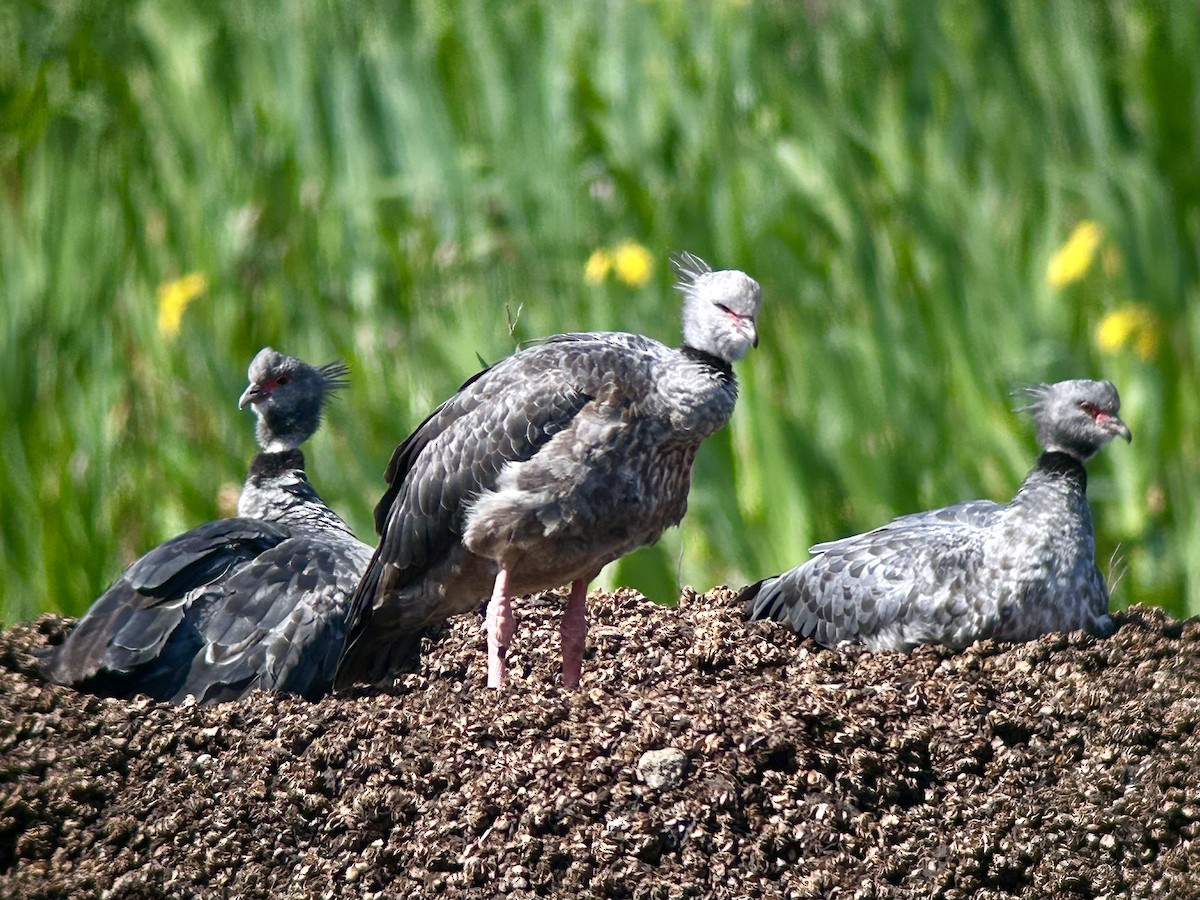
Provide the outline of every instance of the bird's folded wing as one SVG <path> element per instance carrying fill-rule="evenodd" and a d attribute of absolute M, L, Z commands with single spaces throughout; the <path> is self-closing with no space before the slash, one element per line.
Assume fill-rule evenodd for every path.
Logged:
<path fill-rule="evenodd" d="M 200 627 L 201 645 L 175 698 L 181 700 L 190 693 L 202 702 L 233 699 L 254 688 L 287 691 L 314 698 L 328 692 L 344 637 L 349 599 L 371 555 L 370 548 L 356 542 L 332 543 L 311 537 L 295 537 L 266 552 L 229 579 L 211 587 L 204 601 L 211 610 Z"/>
<path fill-rule="evenodd" d="M 198 591 L 283 541 L 288 533 L 272 523 L 259 520 L 236 518 L 207 523 L 161 544 L 139 559 L 93 604 L 64 643 L 48 652 L 43 662 L 43 670 L 49 679 L 66 684 L 77 684 L 101 672 L 126 674 L 156 659 L 181 627 Z M 138 690 L 136 674 L 130 684 L 130 690 Z"/>

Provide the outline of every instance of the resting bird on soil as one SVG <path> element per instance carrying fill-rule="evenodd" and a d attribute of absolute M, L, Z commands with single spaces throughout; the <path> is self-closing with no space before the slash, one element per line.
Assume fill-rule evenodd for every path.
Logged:
<path fill-rule="evenodd" d="M 257 685 L 309 694 L 327 691 L 343 634 L 345 609 L 349 595 L 372 551 L 354 539 L 346 525 L 325 506 L 306 479 L 300 444 L 318 430 L 322 407 L 331 392 L 344 386 L 345 366 L 337 362 L 318 368 L 266 348 L 255 357 L 249 369 L 250 383 L 238 406 L 252 405 L 257 417 L 257 437 L 262 450 L 253 458 L 235 518 L 208 523 L 161 544 L 136 562 L 94 603 L 63 644 L 48 651 L 41 665 L 48 679 L 115 697 L 143 693 L 161 700 L 180 700 L 190 692 L 202 700 L 234 697 Z"/>
<path fill-rule="evenodd" d="M 748 618 L 776 620 L 828 647 L 843 641 L 865 644 L 870 650 L 893 649 L 907 652 L 920 643 L 937 643 L 960 649 L 983 637 L 1022 642 L 1048 632 L 1084 629 L 1098 636 L 1109 636 L 1114 626 L 1108 614 L 1109 590 L 1094 561 L 1094 542 L 1083 463 L 1116 435 L 1131 441 L 1131 432 L 1118 416 L 1119 394 L 1110 382 L 1075 380 L 1029 388 L 1029 407 L 1043 452 L 1010 504 L 974 500 L 938 510 L 903 516 L 871 532 L 813 546 L 813 558 L 791 571 L 761 581 L 742 592 Z"/>
<path fill-rule="evenodd" d="M 390 486 L 374 512 L 381 543 L 353 599 L 347 644 L 338 669 L 335 688 L 361 681 L 382 683 L 419 661 L 420 635 L 426 626 L 473 609 L 491 593 L 487 616 L 489 687 L 502 687 L 507 671 L 506 654 L 515 626 L 510 598 L 572 583 L 562 627 L 564 685 L 574 687 L 579 682 L 586 631 L 586 586 L 607 563 L 640 546 L 651 544 L 684 516 L 694 455 L 700 443 L 729 420 L 737 393 L 731 365 L 757 344 L 758 283 L 738 270 L 715 271 L 689 253 L 674 260 L 683 294 L 683 347 L 675 350 L 644 336 L 621 333 L 561 334 L 524 350 L 475 376 L 436 410 L 397 448 L 386 473 Z"/>

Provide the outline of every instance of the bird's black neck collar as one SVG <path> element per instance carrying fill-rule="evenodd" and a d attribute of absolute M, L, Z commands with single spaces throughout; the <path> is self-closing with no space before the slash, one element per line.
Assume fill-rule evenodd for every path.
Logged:
<path fill-rule="evenodd" d="M 708 352 L 685 345 L 680 350 L 685 356 L 707 368 L 711 369 L 726 379 L 731 379 L 733 375 L 732 365 L 728 362 Z"/>
<path fill-rule="evenodd" d="M 1043 452 L 1038 458 L 1036 469 L 1050 476 L 1076 479 L 1086 488 L 1087 478 L 1086 469 L 1081 461 L 1072 455 L 1061 451 L 1052 450 Z"/>
<path fill-rule="evenodd" d="M 261 479 L 278 477 L 292 471 L 299 470 L 303 472 L 305 465 L 303 453 L 298 449 L 290 449 L 279 452 L 271 452 L 261 451 L 254 456 L 249 467 L 249 475 L 251 479 Z"/>

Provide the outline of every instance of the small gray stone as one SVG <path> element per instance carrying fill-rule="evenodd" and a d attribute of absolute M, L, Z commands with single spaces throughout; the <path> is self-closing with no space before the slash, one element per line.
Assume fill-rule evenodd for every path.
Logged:
<path fill-rule="evenodd" d="M 687 767 L 688 757 L 684 752 L 676 748 L 665 748 L 644 752 L 637 763 L 637 774 L 648 787 L 655 789 L 673 786 L 681 781 Z"/>

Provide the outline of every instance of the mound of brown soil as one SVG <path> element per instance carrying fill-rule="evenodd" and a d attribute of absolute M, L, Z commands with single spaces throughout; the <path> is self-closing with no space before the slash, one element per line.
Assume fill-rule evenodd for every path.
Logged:
<path fill-rule="evenodd" d="M 66 622 L 50 616 L 0 635 L 0 895 L 12 897 L 576 896 L 581 897 L 1155 897 L 1200 895 L 1200 683 L 1199 626 L 1141 607 L 1119 614 L 1112 639 L 1057 635 L 1016 647 L 984 642 L 958 655 L 926 647 L 909 656 L 817 649 L 769 623 L 744 624 L 728 590 L 684 596 L 678 609 L 659 608 L 631 592 L 592 596 L 588 658 L 580 691 L 566 694 L 557 685 L 559 596 L 519 602 L 512 683 L 499 695 L 485 690 L 484 646 L 479 619 L 463 617 L 430 649 L 423 671 L 400 682 L 394 694 L 366 691 L 317 703 L 267 695 L 210 708 L 100 699 L 43 683 L 31 674 L 31 650 L 62 639 Z"/>

